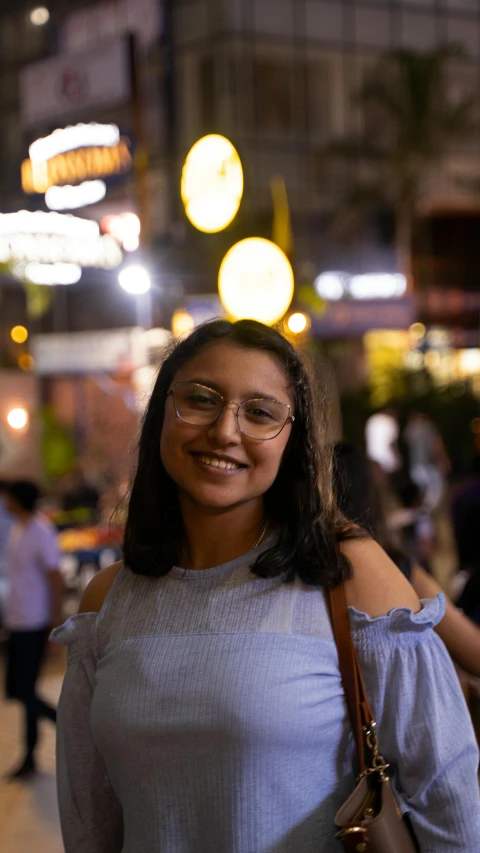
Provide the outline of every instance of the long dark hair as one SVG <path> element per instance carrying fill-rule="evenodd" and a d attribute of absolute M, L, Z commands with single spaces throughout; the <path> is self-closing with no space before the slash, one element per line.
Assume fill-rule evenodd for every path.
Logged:
<path fill-rule="evenodd" d="M 295 420 L 276 480 L 265 495 L 265 509 L 268 520 L 279 531 L 275 543 L 255 560 L 252 571 L 263 578 L 284 575 L 288 582 L 298 576 L 307 584 L 330 587 L 339 583 L 349 575 L 349 564 L 338 551 L 338 541 L 362 534 L 345 523 L 334 498 L 331 482 L 331 448 L 320 434 L 312 386 L 307 368 L 292 345 L 277 331 L 251 320 L 244 320 L 233 323 L 226 320 L 215 320 L 200 327 L 174 347 L 161 366 L 145 415 L 138 448 L 138 464 L 130 498 L 124 540 L 124 557 L 126 565 L 136 574 L 158 577 L 167 573 L 179 558 L 182 544 L 183 527 L 175 483 L 166 472 L 160 457 L 160 439 L 164 418 L 167 393 L 177 372 L 206 346 L 219 341 L 228 341 L 249 349 L 268 351 L 280 361 L 291 386 L 294 399 Z"/>

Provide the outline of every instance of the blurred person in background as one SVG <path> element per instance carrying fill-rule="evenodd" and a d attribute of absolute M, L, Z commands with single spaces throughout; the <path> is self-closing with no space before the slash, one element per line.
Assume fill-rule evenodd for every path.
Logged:
<path fill-rule="evenodd" d="M 72 520 L 76 520 L 86 523 L 97 523 L 99 516 L 99 511 L 100 493 L 96 487 L 89 479 L 83 467 L 79 465 L 72 474 L 71 481 L 69 486 L 63 497 L 62 504 L 62 509 L 66 512 L 72 515 Z"/>
<path fill-rule="evenodd" d="M 466 574 L 467 579 L 456 605 L 480 626 L 480 538 L 479 534 L 480 516 L 480 455 L 476 455 L 472 463 L 472 474 L 468 481 L 457 490 L 452 502 L 452 513 L 454 530 L 459 559 L 459 569 Z"/>
<path fill-rule="evenodd" d="M 347 519 L 361 525 L 375 538 L 413 586 L 420 599 L 432 598 L 443 592 L 439 584 L 403 549 L 394 532 L 390 530 L 383 510 L 381 494 L 376 485 L 370 462 L 350 443 L 339 443 L 335 446 L 334 459 L 334 488 L 339 505 Z M 464 672 L 476 678 L 480 678 L 480 628 L 468 618 L 447 597 L 444 617 L 434 629 L 444 642 L 453 660 Z"/>
<path fill-rule="evenodd" d="M 368 418 L 365 428 L 365 440 L 367 457 L 376 463 L 386 476 L 387 479 L 394 487 L 398 473 L 402 469 L 403 463 L 398 446 L 400 431 L 397 408 L 391 404 L 384 407 Z"/>
<path fill-rule="evenodd" d="M 56 723 L 56 710 L 39 697 L 36 692 L 36 684 L 44 657 L 49 630 L 60 623 L 63 585 L 59 568 L 59 554 L 56 541 L 56 531 L 52 524 L 36 510 L 40 491 L 35 483 L 25 480 L 10 482 L 7 488 L 7 507 L 14 520 L 6 546 L 7 586 L 4 620 L 8 633 L 6 650 L 7 654 L 6 691 L 7 698 L 20 701 L 24 708 L 25 721 L 24 732 L 24 755 L 19 765 L 10 775 L 10 780 L 22 780 L 32 775 L 36 771 L 35 754 L 38 737 L 38 722 L 41 717 Z"/>
<path fill-rule="evenodd" d="M 431 516 L 424 503 L 424 491 L 413 481 L 408 479 L 399 488 L 398 497 L 401 505 L 386 512 L 387 522 L 390 529 L 395 530 L 402 548 L 411 559 L 422 567 L 430 574 L 432 573 L 432 562 L 437 544 L 435 529 Z"/>
<path fill-rule="evenodd" d="M 474 851 L 480 836 L 480 806 L 477 777 L 478 753 L 470 720 L 450 659 L 433 629 L 445 612 L 442 595 L 421 605 L 411 586 L 377 543 L 340 514 L 332 493 L 330 473 L 331 454 L 320 424 L 309 375 L 297 351 L 275 330 L 247 320 L 234 323 L 222 320 L 205 324 L 177 344 L 162 364 L 144 417 L 124 539 L 124 561 L 98 572 L 85 591 L 79 612 L 52 635 L 68 646 L 68 666 L 59 706 L 57 764 L 60 811 L 65 853 L 179 853 L 275 853 L 330 853 L 337 848 L 334 814 L 354 788 L 356 759 L 325 591 L 343 583 L 355 642 L 370 701 L 377 713 L 378 738 L 392 771 L 403 811 L 408 812 L 422 852 Z"/>
<path fill-rule="evenodd" d="M 4 480 L 0 480 L 0 627 L 3 627 L 3 602 L 5 594 L 6 576 L 6 567 L 5 558 L 6 546 L 10 529 L 13 523 L 13 519 L 7 508 L 7 489 L 8 483 Z"/>
<path fill-rule="evenodd" d="M 440 434 L 436 426 L 424 412 L 415 410 L 409 414 L 406 426 L 402 434 L 408 448 L 409 470 L 411 479 L 423 493 L 423 503 L 428 512 L 432 512 L 438 508 L 444 495 L 447 476 L 451 469 L 450 461 Z"/>
<path fill-rule="evenodd" d="M 0 480 L 0 560 L 3 559 L 9 532 L 13 521 L 13 519 L 7 508 L 8 492 L 8 482 L 4 480 Z"/>

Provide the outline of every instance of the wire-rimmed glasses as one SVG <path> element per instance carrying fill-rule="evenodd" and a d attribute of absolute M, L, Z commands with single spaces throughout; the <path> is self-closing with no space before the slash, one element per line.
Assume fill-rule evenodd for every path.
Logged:
<path fill-rule="evenodd" d="M 289 421 L 293 423 L 294 417 L 291 412 L 291 406 L 269 398 L 253 398 L 239 403 L 227 400 L 218 392 L 206 386 L 193 382 L 179 382 L 167 393 L 167 397 L 172 395 L 177 418 L 188 424 L 198 426 L 212 426 L 220 417 L 228 405 L 235 406 L 235 415 L 238 427 L 241 433 L 250 438 L 258 440 L 270 440 L 278 436 Z"/>

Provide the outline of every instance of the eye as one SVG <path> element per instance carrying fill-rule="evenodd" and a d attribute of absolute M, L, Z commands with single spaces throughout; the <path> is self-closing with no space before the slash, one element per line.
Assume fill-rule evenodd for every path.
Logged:
<path fill-rule="evenodd" d="M 195 392 L 186 396 L 186 400 L 189 404 L 203 407 L 214 406 L 214 407 L 218 405 L 217 399 L 212 396 L 205 393 L 195 393 Z"/>
<path fill-rule="evenodd" d="M 275 413 L 266 406 L 250 405 L 244 409 L 245 415 L 249 418 L 254 419 L 258 421 L 276 420 Z"/>

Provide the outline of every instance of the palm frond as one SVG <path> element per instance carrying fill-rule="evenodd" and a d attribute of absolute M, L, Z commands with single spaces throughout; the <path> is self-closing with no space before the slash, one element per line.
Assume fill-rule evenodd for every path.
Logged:
<path fill-rule="evenodd" d="M 391 88 L 388 80 L 374 80 L 372 79 L 364 84 L 357 94 L 356 101 L 364 106 L 376 106 L 392 116 L 397 121 L 401 121 L 405 119 L 405 108 Z"/>
<path fill-rule="evenodd" d="M 357 230 L 361 223 L 370 214 L 382 207 L 390 206 L 385 187 L 380 183 L 373 183 L 359 182 L 352 185 L 345 194 L 334 217 L 333 226 L 337 234 L 342 237 L 350 236 Z"/>

